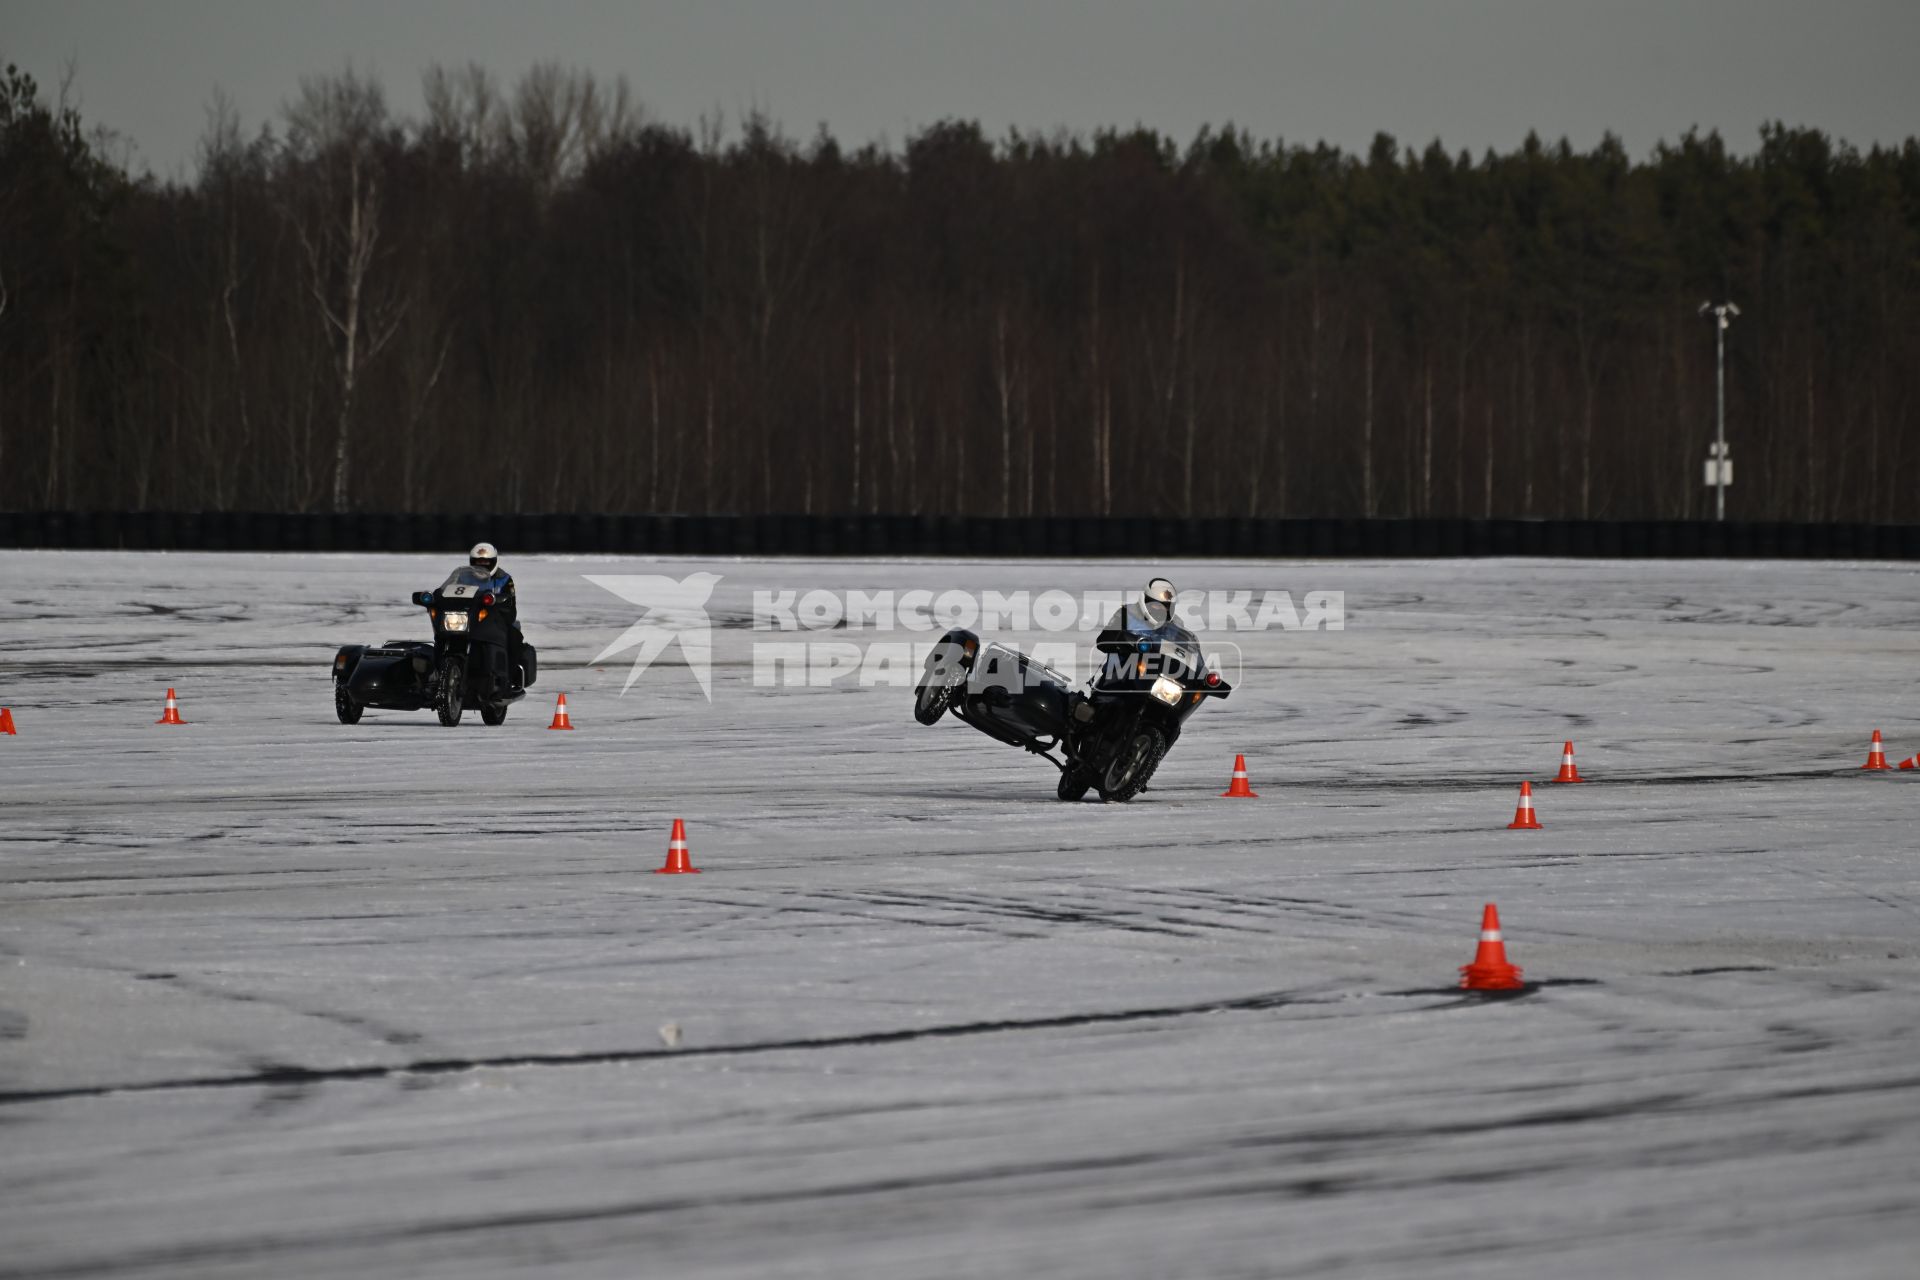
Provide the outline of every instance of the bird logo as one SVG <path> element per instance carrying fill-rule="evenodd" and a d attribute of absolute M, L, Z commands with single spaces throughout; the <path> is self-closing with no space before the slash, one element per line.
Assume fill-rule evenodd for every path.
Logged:
<path fill-rule="evenodd" d="M 638 650 L 621 693 L 627 692 L 651 663 L 673 644 L 679 643 L 685 664 L 691 669 L 710 703 L 711 625 L 705 607 L 722 575 L 702 571 L 677 580 L 663 575 L 583 575 L 586 580 L 641 608 L 644 615 L 592 660 L 597 664 L 632 647 Z"/>

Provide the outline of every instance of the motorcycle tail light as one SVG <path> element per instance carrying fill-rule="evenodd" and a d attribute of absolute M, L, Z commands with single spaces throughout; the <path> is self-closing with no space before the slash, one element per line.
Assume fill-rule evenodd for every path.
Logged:
<path fill-rule="evenodd" d="M 480 603 L 484 606 L 492 606 L 495 602 L 495 597 L 493 593 L 489 592 L 484 592 L 480 598 Z"/>
<path fill-rule="evenodd" d="M 1217 687 L 1221 682 L 1221 678 L 1217 672 L 1209 672 L 1206 678 L 1206 683 L 1211 687 Z"/>

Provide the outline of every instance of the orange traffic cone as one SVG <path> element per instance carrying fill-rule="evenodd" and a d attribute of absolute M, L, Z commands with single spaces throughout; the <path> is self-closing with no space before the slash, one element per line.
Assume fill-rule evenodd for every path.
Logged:
<path fill-rule="evenodd" d="M 549 730 L 571 730 L 575 727 L 570 722 L 567 706 L 566 696 L 564 692 L 559 694 L 554 716 L 552 723 L 548 726 Z"/>
<path fill-rule="evenodd" d="M 160 724 L 186 724 L 179 712 L 174 688 L 169 687 L 167 691 L 163 716 L 155 723 Z"/>
<path fill-rule="evenodd" d="M 0 707 L 0 734 L 17 735 L 17 730 L 10 709 L 5 707 Z"/>
<path fill-rule="evenodd" d="M 1514 820 L 1508 825 L 1508 829 L 1541 829 L 1541 825 L 1535 814 L 1530 781 L 1522 781 Z"/>
<path fill-rule="evenodd" d="M 1910 771 L 1920 768 L 1920 753 L 1900 762 L 1897 769 Z M 10 722 L 5 719 L 4 712 L 0 710 L 0 727 L 5 727 L 6 731 L 11 731 Z"/>
<path fill-rule="evenodd" d="M 1258 794 L 1251 789 L 1243 755 L 1237 753 L 1232 773 L 1229 789 L 1221 794 L 1221 798 L 1258 798 Z"/>
<path fill-rule="evenodd" d="M 1873 730 L 1868 760 L 1861 768 L 1865 770 L 1885 770 L 1889 768 L 1884 753 L 1881 730 Z"/>
<path fill-rule="evenodd" d="M 1573 744 L 1567 740 L 1563 749 L 1563 759 L 1560 771 L 1554 780 L 1558 783 L 1577 783 L 1585 781 L 1578 773 L 1575 763 Z"/>
<path fill-rule="evenodd" d="M 667 859 L 665 866 L 656 870 L 655 874 L 700 874 L 699 870 L 691 865 L 688 844 L 683 821 L 677 817 L 673 822 Z"/>
<path fill-rule="evenodd" d="M 1507 962 L 1496 904 L 1488 903 L 1485 907 L 1475 960 L 1469 965 L 1460 967 L 1462 987 L 1469 990 L 1511 990 L 1523 988 L 1522 969 Z"/>

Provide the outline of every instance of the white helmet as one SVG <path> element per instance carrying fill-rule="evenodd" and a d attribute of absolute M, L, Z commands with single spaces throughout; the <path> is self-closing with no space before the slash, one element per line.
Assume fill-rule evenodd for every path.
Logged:
<path fill-rule="evenodd" d="M 1172 618 L 1177 591 L 1170 580 L 1158 576 L 1148 583 L 1142 600 L 1144 614 L 1157 625 L 1164 624 Z"/>
<path fill-rule="evenodd" d="M 478 572 L 491 577 L 497 566 L 499 557 L 497 549 L 493 544 L 483 541 L 473 546 L 469 554 L 469 565 Z"/>

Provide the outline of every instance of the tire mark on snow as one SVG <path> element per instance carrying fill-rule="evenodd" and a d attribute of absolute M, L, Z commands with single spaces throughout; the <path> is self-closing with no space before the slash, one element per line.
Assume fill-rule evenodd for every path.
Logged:
<path fill-rule="evenodd" d="M 1256 1012 L 1312 1003 L 1336 1003 L 1347 997 L 1311 997 L 1287 990 L 1185 1004 L 1012 1018 L 848 1034 L 724 1045 L 594 1051 L 564 1054 L 525 1054 L 490 1057 L 425 1059 L 401 1064 L 372 1064 L 327 1068 L 284 1066 L 242 1074 L 0 1092 L 0 1107 L 70 1099 L 187 1090 L 273 1087 L 456 1074 L 477 1070 L 618 1065 L 667 1059 L 728 1057 L 854 1047 L 873 1047 L 1000 1034 L 1120 1024 L 1223 1013 Z"/>
<path fill-rule="evenodd" d="M 954 1168 L 767 1187 L 530 1206 L 503 1213 L 456 1212 L 433 1220 L 387 1226 L 356 1234 L 354 1244 L 365 1247 L 674 1215 L 811 1205 L 875 1198 L 895 1205 L 903 1195 L 1017 1194 L 1026 1204 L 1050 1179 L 1085 1188 L 1099 1175 L 1186 1169 L 1189 1178 L 1161 1178 L 1140 1192 L 1102 1195 L 1096 1207 L 1112 1210 L 1135 1202 L 1161 1206 L 1178 1199 L 1207 1201 L 1251 1195 L 1305 1199 L 1459 1186 L 1465 1179 L 1496 1186 L 1591 1166 L 1588 1156 L 1534 1155 L 1461 1171 L 1397 1173 L 1390 1164 L 1347 1173 L 1326 1171 L 1328 1159 L 1377 1148 L 1405 1151 L 1409 1143 L 1511 1138 L 1533 1131 L 1542 1135 L 1578 1134 L 1593 1127 L 1705 1112 L 1746 1114 L 1756 1102 L 1791 1103 L 1821 1091 L 1785 1090 L 1762 1097 L 1707 1098 L 1694 1091 L 1647 1091 L 1597 1104 L 1549 1104 L 1511 1113 L 1388 1125 L 1342 1124 L 1272 1130 L 1240 1136 L 1017 1161 L 990 1161 Z M 316 1251 L 340 1246 L 337 1231 L 279 1231 L 233 1240 L 189 1244 L 38 1269 L 38 1277 L 94 1275 L 241 1260 L 256 1263 L 271 1253 L 312 1259 Z M 1725 1153 L 1697 1144 L 1652 1141 L 1635 1146 L 1613 1166 L 1627 1171 L 1677 1162 L 1701 1167 L 1728 1163 Z M 1484 1261 L 1493 1246 L 1479 1236 L 1448 1249 L 1422 1240 L 1416 1257 L 1429 1265 L 1438 1254 Z M 1796 1151 L 1822 1151 L 1863 1141 L 1862 1134 L 1846 1133 L 1800 1142 Z M 1866 1083 L 1847 1092 L 1869 1093 L 1920 1086 L 1920 1076 Z M 1871 1208 L 1873 1213 L 1911 1213 L 1905 1202 Z M 1268 1174 L 1265 1162 L 1284 1158 L 1290 1171 Z M 1415 1260 L 1396 1243 L 1387 1243 L 1388 1256 Z M 1294 1274 L 1320 1274 L 1326 1267 L 1318 1262 Z M 1557 1253 L 1565 1250 L 1564 1232 L 1552 1242 Z M 1205 1186 L 1190 1186 L 1194 1176 L 1209 1180 Z"/>
<path fill-rule="evenodd" d="M 825 899 L 869 903 L 881 907 L 896 906 L 914 910 L 944 910 L 976 916 L 1004 918 L 1048 924 L 1079 924 L 1131 932 L 1192 937 L 1190 930 L 1143 923 L 1126 918 L 1126 914 L 1093 908 L 1045 907 L 1025 900 L 978 895 L 965 896 L 951 894 L 913 893 L 897 891 L 842 892 L 820 891 L 808 896 Z M 944 922 L 913 918 L 909 924 L 939 924 Z"/>
<path fill-rule="evenodd" d="M 165 986 L 199 998 L 241 1004 L 262 1006 L 297 1016 L 327 1022 L 394 1047 L 409 1047 L 422 1044 L 427 1038 L 421 1033 L 409 1030 L 372 1018 L 340 1011 L 303 1005 L 254 992 L 232 990 L 173 974 L 144 976 Z"/>

